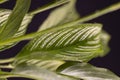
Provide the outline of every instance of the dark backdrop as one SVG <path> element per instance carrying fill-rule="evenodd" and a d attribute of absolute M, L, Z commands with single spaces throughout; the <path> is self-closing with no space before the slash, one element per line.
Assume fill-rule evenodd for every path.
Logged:
<path fill-rule="evenodd" d="M 115 73 L 120 76 L 120 63 L 119 65 L 120 57 L 120 37 L 119 39 L 120 31 L 120 10 L 114 12 L 103 16 L 90 21 L 88 22 L 94 22 L 101 23 L 105 26 L 103 27 L 112 37 L 112 38 L 109 44 L 109 45 L 111 49 L 111 52 L 110 50 L 109 54 L 102 58 L 97 58 L 90 61 L 90 63 L 95 65 L 95 66 L 107 68 L 111 70 Z M 119 0 L 78 0 L 77 5 L 77 9 L 81 16 L 84 16 L 93 12 L 97 10 L 102 9 L 114 3 L 119 2 Z M 29 26 L 27 33 L 36 31 L 37 30 L 39 25 L 44 21 L 52 9 L 51 9 L 47 11 L 45 11 L 35 16 L 32 23 Z M 0 59 L 5 58 L 12 57 L 14 56 L 21 50 L 22 46 L 28 42 L 29 41 L 23 41 L 21 42 L 14 47 L 2 52 L 0 52 Z M 32 0 L 32 4 L 30 10 L 36 9 L 38 7 L 50 2 L 51 1 L 53 0 Z M 15 3 L 15 0 L 11 0 L 8 2 L 0 5 L 0 8 L 5 8 L 12 9 Z M 10 80 L 14 80 L 16 79 L 12 79 Z"/>

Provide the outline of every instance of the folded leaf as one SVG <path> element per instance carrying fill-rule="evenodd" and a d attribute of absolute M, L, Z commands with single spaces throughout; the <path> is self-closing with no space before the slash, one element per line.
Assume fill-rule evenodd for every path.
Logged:
<path fill-rule="evenodd" d="M 69 0 L 70 2 L 66 4 L 59 7 L 53 11 L 51 12 L 49 16 L 41 26 L 39 30 L 39 31 L 42 30 L 52 27 L 63 24 L 68 22 L 73 21 L 79 18 L 79 14 L 77 12 L 75 8 L 77 7 L 75 7 L 76 3 L 75 5 L 76 1 L 77 0 Z"/>
<path fill-rule="evenodd" d="M 33 17 L 33 15 L 29 15 L 27 14 L 24 18 L 21 24 L 21 25 L 18 30 L 12 37 L 12 38 L 24 35 L 24 34 L 26 31 L 28 25 L 31 21 Z M 1 33 L 2 29 L 6 23 L 8 18 L 12 11 L 10 10 L 4 9 L 0 9 L 0 31 Z M 11 44 L 7 44 L 3 46 L 0 46 L 0 51 L 2 51 L 11 47 L 15 45 L 17 43 L 9 43 Z"/>
<path fill-rule="evenodd" d="M 62 74 L 74 77 L 79 78 L 83 80 L 120 80 L 120 78 L 115 75 L 115 74 L 108 70 L 107 69 L 95 67 L 87 63 L 79 63 L 79 64 L 71 66 L 67 68 L 62 71 L 61 70 L 61 74 Z"/>
<path fill-rule="evenodd" d="M 72 60 L 84 62 L 84 61 L 88 61 L 93 58 L 101 54 L 103 50 L 102 50 L 101 46 L 100 37 L 101 28 L 101 24 L 79 24 L 81 25 L 77 25 L 69 27 L 57 27 L 42 31 L 40 36 L 39 36 L 34 39 L 24 47 L 22 51 L 16 56 L 17 59 L 21 59 L 19 60 L 15 60 L 18 62 L 23 59 L 50 59 L 67 60 Z M 45 34 L 42 34 L 43 33 Z"/>
<path fill-rule="evenodd" d="M 26 0 L 28 1 L 24 0 L 17 0 L 17 1 L 16 5 L 14 9 L 10 15 L 6 23 L 3 25 L 2 30 L 0 30 L 0 41 L 2 41 L 6 39 L 11 38 L 18 30 L 24 17 L 28 10 L 30 6 L 31 0 Z"/>
<path fill-rule="evenodd" d="M 0 4 L 4 3 L 5 2 L 9 0 L 0 0 Z"/>

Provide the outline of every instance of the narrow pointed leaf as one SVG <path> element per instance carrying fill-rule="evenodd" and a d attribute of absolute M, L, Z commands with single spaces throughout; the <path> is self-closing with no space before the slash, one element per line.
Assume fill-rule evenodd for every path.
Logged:
<path fill-rule="evenodd" d="M 29 15 L 27 14 L 24 18 L 18 30 L 12 37 L 12 38 L 24 35 L 26 31 L 28 25 L 31 21 L 33 17 L 33 15 Z M 1 33 L 2 29 L 6 23 L 8 18 L 12 11 L 10 10 L 5 9 L 1 9 L 0 12 L 0 31 Z M 0 46 L 0 51 L 2 51 L 11 47 L 15 45 L 17 43 L 9 43 L 11 44 L 7 44 L 4 46 Z"/>
<path fill-rule="evenodd" d="M 5 2 L 9 0 L 0 0 L 0 4 L 4 3 Z"/>
<path fill-rule="evenodd" d="M 95 67 L 87 63 L 79 63 L 79 64 L 71 66 L 67 68 L 62 71 L 61 70 L 61 74 L 62 74 L 74 77 L 79 78 L 83 80 L 120 80 L 120 78 L 118 77 L 113 73 L 107 69 Z"/>
<path fill-rule="evenodd" d="M 84 62 L 82 61 L 88 61 L 93 58 L 101 54 L 102 52 L 101 44 L 100 40 L 101 24 L 82 24 L 78 25 L 69 27 L 58 27 L 49 29 L 41 32 L 41 33 L 45 33 L 43 34 L 34 39 L 29 43 L 23 49 L 16 57 L 18 59 L 37 59 L 50 59 L 67 60 L 72 60 Z M 17 60 L 18 63 L 21 60 Z"/>
<path fill-rule="evenodd" d="M 79 18 L 79 14 L 77 12 L 75 8 L 77 7 L 75 7 L 76 3 L 75 5 L 76 1 L 77 0 L 69 0 L 70 2 L 66 4 L 59 7 L 53 11 L 51 12 L 49 16 L 41 26 L 39 30 L 42 30 L 52 27 L 63 24 L 68 22 L 73 21 Z"/>
<path fill-rule="evenodd" d="M 31 0 L 26 0 L 28 1 L 24 0 L 17 0 L 17 1 L 16 5 L 14 9 L 10 15 L 7 21 L 4 26 L 3 26 L 1 31 L 0 32 L 0 41 L 2 41 L 6 39 L 11 38 L 18 30 L 24 17 L 28 10 L 30 5 Z"/>

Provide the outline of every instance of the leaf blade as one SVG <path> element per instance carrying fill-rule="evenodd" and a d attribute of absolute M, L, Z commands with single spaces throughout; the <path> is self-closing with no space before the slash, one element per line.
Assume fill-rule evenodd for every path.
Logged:
<path fill-rule="evenodd" d="M 28 25 L 31 21 L 33 17 L 33 15 L 27 15 L 29 14 L 25 15 L 25 17 L 24 17 L 22 22 L 18 30 L 12 37 L 13 38 L 18 37 L 24 35 L 28 26 Z M 12 11 L 7 9 L 1 9 L 0 12 L 0 31 L 1 33 L 2 29 L 4 26 L 8 18 Z M 17 42 L 13 43 L 9 43 L 5 45 L 1 46 L 0 47 L 0 51 L 2 51 L 6 49 L 10 48 L 17 44 Z"/>
<path fill-rule="evenodd" d="M 18 74 L 19 72 L 20 75 L 24 75 L 29 77 L 27 78 L 31 77 L 29 78 L 40 80 L 75 80 L 77 79 L 66 77 L 68 76 L 63 76 L 58 74 L 55 72 L 49 71 L 49 70 L 34 66 L 35 65 L 27 65 L 23 63 L 19 65 L 11 72 L 14 74 Z"/>
<path fill-rule="evenodd" d="M 17 0 L 16 6 L 15 7 L 13 11 L 9 17 L 8 20 L 1 31 L 0 35 L 2 35 L 0 37 L 1 41 L 9 38 L 15 34 L 19 28 L 20 24 L 21 24 L 22 20 L 27 12 L 29 8 L 31 0 L 25 1 L 27 0 Z"/>
<path fill-rule="evenodd" d="M 7 80 L 6 78 L 0 78 L 0 80 Z M 2 73 L 1 69 L 0 69 L 0 73 Z M 1 75 L 1 74 L 0 74 Z"/>
<path fill-rule="evenodd" d="M 67 68 L 60 72 L 62 73 L 62 74 L 71 76 L 79 78 L 85 80 L 120 80 L 120 78 L 114 74 L 110 71 L 106 69 L 100 68 L 95 67 L 87 63 L 79 63 L 79 64 L 71 66 Z"/>
<path fill-rule="evenodd" d="M 45 30 L 46 33 L 42 35 L 39 36 L 33 40 L 24 48 L 23 49 L 16 57 L 17 58 L 22 59 L 22 56 L 24 60 L 25 58 L 32 59 L 53 59 L 68 60 L 72 60 L 84 62 L 82 61 L 88 61 L 92 58 L 97 56 L 102 52 L 101 48 L 99 35 L 101 31 L 101 25 L 99 24 L 80 24 L 80 25 L 64 28 L 60 28 L 59 30 L 59 27 L 54 29 L 55 28 L 50 28 L 54 30 L 51 32 L 52 31 L 48 29 L 47 31 Z M 79 46 L 85 47 L 83 49 L 81 48 L 76 50 L 76 48 L 79 48 Z M 87 44 L 90 49 L 87 50 L 86 46 Z M 72 40 L 73 42 L 70 41 Z M 44 32 L 43 30 L 42 32 Z M 78 34 L 79 32 L 79 36 Z M 67 29 L 69 30 L 66 30 Z M 61 33 L 63 34 L 60 34 Z M 73 40 L 74 39 L 76 40 Z M 59 43 L 60 42 L 62 43 Z M 74 53 L 75 52 L 77 53 Z"/>

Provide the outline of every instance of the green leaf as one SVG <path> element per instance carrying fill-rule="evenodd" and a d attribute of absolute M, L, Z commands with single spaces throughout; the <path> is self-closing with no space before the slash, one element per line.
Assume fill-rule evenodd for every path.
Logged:
<path fill-rule="evenodd" d="M 26 75 L 22 75 L 18 73 L 14 74 L 16 73 L 6 72 L 0 72 L 0 80 L 3 80 L 1 79 L 5 80 L 5 78 L 9 78 L 18 77 L 25 78 L 29 78 L 34 79 L 31 77 Z"/>
<path fill-rule="evenodd" d="M 1 31 L 0 32 L 0 41 L 1 41 L 11 38 L 18 30 L 24 17 L 28 10 L 31 2 L 31 0 L 26 0 L 28 1 L 24 0 L 17 0 L 17 1 L 16 5 L 14 9 L 10 15 L 7 21 L 4 26 L 3 26 Z"/>
<path fill-rule="evenodd" d="M 0 4 L 4 3 L 5 2 L 9 0 L 0 0 Z"/>
<path fill-rule="evenodd" d="M 76 1 L 77 0 L 69 0 L 70 2 L 66 4 L 59 7 L 53 11 L 51 12 L 49 16 L 41 26 L 39 30 L 43 30 L 48 28 L 53 27 L 64 24 L 65 23 L 76 20 L 79 18 L 79 14 L 77 12 L 75 8 L 77 7 L 75 7 L 76 3 L 75 5 Z"/>
<path fill-rule="evenodd" d="M 12 71 L 13 72 L 0 72 L 0 79 L 3 78 L 19 77 L 24 78 L 34 79 L 37 80 L 35 79 L 40 80 L 77 80 L 76 78 L 68 77 L 69 76 L 60 75 L 59 73 L 55 72 L 58 67 L 64 63 L 64 61 L 47 60 L 43 61 L 41 60 L 37 60 L 33 59 L 35 60 L 29 60 L 25 62 L 23 62 L 16 66 L 15 67 Z"/>
<path fill-rule="evenodd" d="M 79 63 L 79 64 L 71 66 L 67 68 L 62 71 L 61 70 L 61 74 L 62 74 L 74 77 L 79 78 L 83 80 L 120 80 L 120 78 L 110 71 L 106 69 L 102 68 L 95 67 L 87 63 Z"/>
<path fill-rule="evenodd" d="M 68 27 L 57 27 L 42 31 L 41 30 L 41 35 L 32 40 L 31 42 L 26 45 L 23 49 L 16 57 L 17 59 L 21 59 L 19 60 L 15 60 L 18 62 L 23 59 L 52 59 L 65 60 L 82 61 L 80 62 L 88 61 L 93 58 L 98 56 L 103 51 L 101 47 L 100 37 L 101 27 L 103 25 L 99 24 L 81 24 L 77 25 Z M 45 34 L 42 34 L 43 33 Z"/>
<path fill-rule="evenodd" d="M 25 34 L 28 24 L 30 23 L 33 17 L 33 15 L 29 15 L 27 14 L 24 18 L 18 30 L 12 37 L 13 38 L 21 36 Z M 0 31 L 1 33 L 2 29 L 6 23 L 8 18 L 12 11 L 10 10 L 4 9 L 0 9 Z M 11 47 L 15 45 L 17 43 L 9 43 L 11 44 L 7 44 L 3 46 L 0 46 L 0 51 L 2 51 Z"/>
<path fill-rule="evenodd" d="M 101 56 L 105 56 L 110 50 L 109 46 L 108 45 L 108 44 L 110 40 L 110 36 L 107 32 L 103 30 L 101 34 L 101 40 L 104 52 L 103 51 L 103 55 L 102 53 Z"/>
<path fill-rule="evenodd" d="M 35 65 L 27 65 L 23 63 L 23 64 L 18 65 L 12 72 L 12 74 L 17 74 L 27 76 L 25 77 L 39 80 L 78 80 L 71 77 L 66 76 L 58 74 L 55 72 L 53 72 L 43 68 L 34 66 Z"/>
<path fill-rule="evenodd" d="M 8 80 L 5 78 L 0 78 L 0 80 Z M 0 68 L 0 77 L 2 72 Z"/>
<path fill-rule="evenodd" d="M 23 59 L 25 60 L 21 60 L 19 63 L 19 64 L 24 63 L 29 66 L 30 65 L 42 68 L 42 69 L 46 69 L 52 71 L 56 71 L 56 69 L 60 66 L 65 63 L 64 61 L 52 60 L 43 60 L 45 61 L 38 59 L 33 59 L 29 60 L 27 59 Z M 15 65 L 13 64 L 12 66 L 16 66 L 16 63 Z M 18 66 L 18 63 L 17 64 Z"/>

